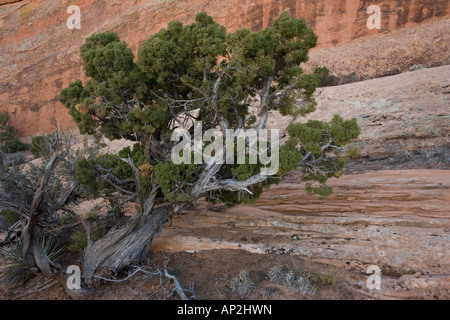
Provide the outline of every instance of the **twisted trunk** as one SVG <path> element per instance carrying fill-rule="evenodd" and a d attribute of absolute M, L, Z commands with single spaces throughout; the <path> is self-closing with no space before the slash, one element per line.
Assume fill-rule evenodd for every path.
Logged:
<path fill-rule="evenodd" d="M 22 236 L 23 250 L 23 256 L 26 263 L 30 268 L 38 268 L 41 272 L 47 276 L 54 276 L 50 265 L 50 261 L 40 245 L 40 240 L 42 232 L 42 228 L 39 224 L 40 218 L 43 212 L 41 208 L 41 204 L 43 200 L 45 192 L 45 188 L 47 187 L 50 177 L 58 163 L 63 159 L 64 155 L 60 153 L 59 149 L 51 155 L 52 156 L 46 166 L 44 171 L 39 178 L 36 190 L 29 211 L 29 216 L 28 221 L 23 230 Z"/>
<path fill-rule="evenodd" d="M 159 234 L 165 222 L 168 221 L 172 211 L 167 207 L 163 207 L 156 209 L 150 216 L 143 216 L 137 219 L 131 218 L 127 224 L 119 229 L 113 230 L 102 238 L 91 245 L 84 251 L 83 276 L 84 281 L 87 286 L 91 286 L 93 276 L 96 270 L 105 269 L 116 273 L 135 262 L 140 261 L 150 248 L 154 236 Z"/>

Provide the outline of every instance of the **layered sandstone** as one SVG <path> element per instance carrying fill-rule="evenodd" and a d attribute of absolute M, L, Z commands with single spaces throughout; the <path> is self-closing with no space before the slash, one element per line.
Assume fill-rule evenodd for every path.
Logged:
<path fill-rule="evenodd" d="M 177 19 L 185 23 L 192 22 L 196 13 L 204 10 L 231 31 L 244 27 L 254 30 L 258 30 L 267 26 L 284 10 L 288 10 L 297 17 L 303 16 L 319 36 L 319 49 L 342 44 L 355 39 L 373 36 L 388 31 L 411 27 L 448 15 L 449 5 L 447 0 L 437 0 L 432 2 L 415 0 L 396 1 L 392 0 L 378 1 L 382 11 L 381 30 L 369 30 L 365 24 L 369 15 L 365 12 L 369 4 L 362 0 L 322 0 L 313 2 L 304 0 L 257 0 L 235 1 L 199 0 L 192 1 L 182 0 L 82 0 L 71 3 L 80 6 L 82 15 L 80 30 L 69 30 L 66 25 L 69 15 L 66 11 L 67 1 L 60 0 L 20 1 L 2 0 L 0 7 L 0 111 L 10 113 L 12 117 L 12 124 L 17 127 L 22 136 L 30 135 L 52 131 L 56 122 L 60 122 L 64 127 L 73 126 L 73 121 L 58 101 L 59 92 L 72 81 L 83 77 L 82 66 L 79 56 L 79 48 L 85 38 L 93 33 L 108 30 L 116 31 L 136 53 L 139 44 L 151 35 L 167 25 L 170 20 Z"/>
<path fill-rule="evenodd" d="M 445 170 L 407 170 L 403 171 L 383 171 L 344 176 L 330 183 L 334 189 L 334 194 L 328 197 L 306 194 L 303 184 L 283 183 L 267 190 L 253 206 L 240 206 L 220 212 L 213 211 L 204 203 L 198 203 L 197 208 L 187 215 L 174 217 L 172 228 L 165 228 L 152 245 L 152 251 L 194 251 L 212 249 L 239 249 L 262 254 L 274 253 L 296 255 L 314 262 L 319 261 L 354 273 L 350 281 L 355 289 L 375 298 L 400 298 L 438 295 L 443 298 L 450 294 L 450 258 L 449 254 L 450 226 L 448 209 L 450 172 Z M 382 271 L 382 290 L 369 291 L 365 285 L 366 270 L 371 265 L 377 265 Z"/>

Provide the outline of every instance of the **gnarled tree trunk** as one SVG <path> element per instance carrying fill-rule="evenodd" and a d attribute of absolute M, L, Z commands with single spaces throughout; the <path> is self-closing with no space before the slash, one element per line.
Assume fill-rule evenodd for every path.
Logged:
<path fill-rule="evenodd" d="M 84 253 L 83 272 L 83 278 L 86 285 L 91 286 L 92 278 L 96 270 L 105 268 L 112 272 L 116 273 L 135 262 L 140 261 L 150 248 L 154 236 L 160 232 L 165 222 L 169 219 L 171 212 L 170 207 L 162 207 L 157 209 L 151 214 L 147 216 L 133 216 L 123 227 L 111 231 L 99 240 L 87 247 Z"/>

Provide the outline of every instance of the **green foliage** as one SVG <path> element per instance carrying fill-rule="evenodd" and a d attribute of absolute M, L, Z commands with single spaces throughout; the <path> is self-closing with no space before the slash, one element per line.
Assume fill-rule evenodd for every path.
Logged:
<path fill-rule="evenodd" d="M 334 141 L 337 146 L 344 146 L 350 141 L 357 138 L 360 133 L 359 127 L 355 118 L 348 120 L 344 120 L 341 116 L 335 115 L 332 120 L 330 124 L 330 131 Z"/>
<path fill-rule="evenodd" d="M 147 107 L 153 110 L 161 110 L 154 106 L 146 106 L 147 100 L 143 93 L 147 90 L 149 79 L 140 72 L 134 62 L 134 56 L 130 48 L 113 33 L 109 31 L 97 34 L 88 38 L 81 48 L 81 55 L 84 62 L 84 73 L 91 78 L 84 87 L 81 81 L 70 83 L 68 87 L 61 92 L 60 100 L 69 111 L 77 124 L 81 133 L 93 134 L 98 127 L 109 138 L 114 139 L 123 136 L 130 136 L 133 132 L 146 131 L 151 132 L 160 122 L 160 117 L 156 117 L 158 123 L 152 124 L 149 119 L 137 119 L 131 124 L 126 117 L 111 118 L 111 114 L 123 112 L 128 113 L 130 105 L 133 101 L 136 108 L 148 112 Z M 138 99 L 142 104 L 137 103 Z"/>
<path fill-rule="evenodd" d="M 33 277 L 33 274 L 30 270 L 23 257 L 22 249 L 22 245 L 13 245 L 15 246 L 2 247 L 1 249 L 7 261 L 0 279 L 5 285 L 14 285 L 18 283 L 22 283 L 27 280 Z M 58 262 L 62 255 L 62 248 L 58 249 L 56 247 L 56 243 L 54 238 L 42 236 L 40 241 L 42 249 L 49 259 L 54 262 Z"/>
<path fill-rule="evenodd" d="M 236 165 L 236 166 L 230 168 L 230 171 L 234 177 L 238 180 L 245 180 L 249 178 L 255 174 L 259 173 L 262 166 L 257 164 L 249 164 L 249 157 L 247 154 L 245 163 Z"/>
<path fill-rule="evenodd" d="M 47 134 L 49 135 L 37 136 L 32 137 L 31 142 L 30 152 L 32 153 L 35 158 L 46 157 L 50 156 L 50 149 L 49 147 L 54 135 L 55 134 Z"/>
<path fill-rule="evenodd" d="M 9 226 L 13 225 L 15 223 L 21 219 L 21 215 L 18 213 L 8 209 L 3 209 L 0 211 L 0 215 L 6 218 L 6 221 Z"/>
<path fill-rule="evenodd" d="M 279 170 L 278 174 L 283 175 L 289 172 L 294 170 L 299 167 L 300 163 L 304 156 L 301 152 L 296 150 L 296 144 L 293 140 L 289 140 L 282 146 L 280 148 L 279 158 L 280 158 Z"/>
<path fill-rule="evenodd" d="M 261 87 L 263 78 L 269 76 L 277 82 L 278 88 L 290 85 L 299 91 L 291 91 L 277 100 L 271 102 L 270 107 L 281 111 L 283 115 L 302 115 L 314 111 L 315 102 L 312 96 L 318 84 L 315 76 L 304 74 L 300 65 L 308 60 L 308 50 L 317 45 L 317 37 L 312 30 L 307 27 L 304 19 L 293 19 L 288 12 L 284 12 L 273 22 L 273 26 L 257 32 L 251 32 L 247 29 L 241 29 L 227 35 L 227 42 L 231 56 L 229 64 L 239 69 L 232 80 L 236 83 L 236 89 L 242 90 L 245 96 L 253 96 Z M 303 98 L 307 103 L 306 108 L 299 108 L 295 103 L 296 98 Z"/>
<path fill-rule="evenodd" d="M 10 115 L 8 114 L 3 114 L 5 115 L 0 115 L 0 144 L 1 144 L 12 141 L 16 135 L 17 131 L 14 127 L 8 124 L 8 123 L 10 119 Z"/>
<path fill-rule="evenodd" d="M 355 158 L 359 151 L 359 146 L 357 145 L 352 145 L 352 147 L 351 145 L 347 151 L 347 155 L 351 158 Z"/>
<path fill-rule="evenodd" d="M 196 176 L 197 166 L 194 164 L 188 164 L 176 165 L 170 161 L 162 162 L 156 165 L 154 170 L 155 172 L 155 180 L 167 200 L 171 202 L 186 201 L 189 197 L 189 195 L 183 191 L 186 186 L 196 181 Z"/>
<path fill-rule="evenodd" d="M 83 186 L 88 188 L 89 193 L 96 197 L 100 196 L 99 190 L 104 189 L 106 186 L 104 182 L 100 179 L 98 174 L 95 168 L 95 163 L 93 160 L 89 160 L 84 158 L 77 162 L 77 166 L 76 177 L 78 182 Z"/>
<path fill-rule="evenodd" d="M 86 232 L 82 231 L 78 231 L 73 234 L 72 233 L 70 244 L 67 248 L 69 250 L 75 252 L 80 252 L 84 250 L 87 246 L 87 237 Z M 95 241 L 99 239 L 100 238 L 98 230 L 97 224 L 95 221 L 92 225 L 93 229 L 93 241 Z"/>
<path fill-rule="evenodd" d="M 79 231 L 78 231 L 71 236 L 71 242 L 69 246 L 68 245 L 68 250 L 76 252 L 81 251 L 83 251 L 87 246 L 87 236 L 85 232 Z"/>
<path fill-rule="evenodd" d="M 170 117 L 166 98 L 173 99 L 193 99 L 201 97 L 199 90 L 207 91 L 211 89 L 221 70 L 228 65 L 226 87 L 221 92 L 221 110 L 226 118 L 234 124 L 237 120 L 232 104 L 231 97 L 235 97 L 241 101 L 236 107 L 242 118 L 248 114 L 248 97 L 254 97 L 261 88 L 265 78 L 272 77 L 279 87 L 290 85 L 299 90 L 299 94 L 286 94 L 276 103 L 271 103 L 271 108 L 279 109 L 285 114 L 305 114 L 314 110 L 315 102 L 312 96 L 318 83 L 314 76 L 303 74 L 300 64 L 308 60 L 308 50 L 316 45 L 317 37 L 307 26 L 304 19 L 294 19 L 285 11 L 274 21 L 273 26 L 257 32 L 241 29 L 233 33 L 227 34 L 225 28 L 215 23 L 211 17 L 203 12 L 197 15 L 194 23 L 185 26 L 177 21 L 170 22 L 167 28 L 153 35 L 139 47 L 136 64 L 132 52 L 117 35 L 109 31 L 93 35 L 80 47 L 86 76 L 91 77 L 84 87 L 80 80 L 75 82 L 61 92 L 60 100 L 68 109 L 82 133 L 93 133 L 97 126 L 108 138 L 130 137 L 137 133 L 143 138 L 156 132 L 167 130 Z M 201 106 L 201 120 L 210 120 L 210 103 L 199 102 L 189 105 L 190 111 Z M 308 106 L 300 110 L 295 105 L 295 99 L 298 95 L 308 101 Z M 217 62 L 219 57 L 229 57 L 228 61 Z"/>
<path fill-rule="evenodd" d="M 311 120 L 306 123 L 299 123 L 291 124 L 288 129 L 289 139 L 280 149 L 280 173 L 284 173 L 297 167 L 307 154 L 315 160 L 315 164 L 321 170 L 309 170 L 305 167 L 303 178 L 307 183 L 306 188 L 308 192 L 313 192 L 324 196 L 332 193 L 332 188 L 324 184 L 330 177 L 339 177 L 342 173 L 346 162 L 345 145 L 358 136 L 360 132 L 356 119 L 344 120 L 340 115 L 335 115 L 330 122 L 324 122 Z M 322 156 L 323 152 L 330 149 L 335 155 Z"/>
<path fill-rule="evenodd" d="M 120 179 L 130 179 L 134 178 L 132 170 L 128 164 L 121 160 L 121 158 L 131 158 L 135 166 L 139 167 L 146 163 L 142 145 L 138 143 L 134 145 L 132 150 L 128 147 L 123 149 L 116 155 L 108 154 L 100 155 L 95 158 L 88 159 L 84 158 L 79 160 L 77 163 L 76 177 L 81 186 L 87 188 L 87 191 L 96 198 L 100 196 L 102 192 L 107 194 L 113 192 L 114 188 L 101 178 L 109 171 L 110 172 Z M 150 186 L 148 177 L 142 176 L 144 191 L 148 191 Z"/>
<path fill-rule="evenodd" d="M 314 73 L 318 80 L 318 86 L 321 87 L 326 86 L 331 83 L 331 78 L 329 74 L 329 70 L 325 67 L 317 67 L 319 68 L 315 68 Z"/>
<path fill-rule="evenodd" d="M 23 282 L 31 278 L 34 275 L 30 271 L 23 257 L 22 252 L 22 246 L 13 246 L 11 247 L 2 247 L 0 248 L 4 255 L 7 261 L 2 273 L 0 280 L 7 286 L 15 285 L 15 284 Z"/>
<path fill-rule="evenodd" d="M 170 134 L 180 119 L 191 111 L 199 109 L 195 119 L 206 124 L 203 130 L 219 126 L 224 121 L 231 129 L 241 125 L 244 129 L 255 127 L 258 120 L 249 107 L 259 101 L 265 110 L 278 110 L 282 115 L 303 116 L 314 111 L 317 104 L 313 96 L 316 88 L 329 80 L 328 69 L 319 67 L 311 74 L 304 74 L 301 64 L 308 61 L 308 51 L 317 45 L 317 37 L 302 18 L 296 19 L 286 11 L 277 18 L 270 27 L 254 32 L 244 28 L 230 33 L 204 12 L 198 14 L 192 24 L 184 25 L 178 21 L 171 22 L 140 45 L 136 61 L 130 48 L 114 33 L 109 31 L 95 34 L 87 38 L 81 49 L 85 75 L 90 78 L 84 85 L 79 79 L 61 91 L 60 100 L 69 111 L 82 133 L 95 133 L 99 131 L 111 139 L 124 138 L 137 142 L 131 151 L 128 147 L 115 155 L 108 154 L 98 157 L 79 160 L 77 164 L 77 178 L 82 189 L 96 197 L 116 192 L 115 184 L 125 185 L 125 191 L 134 192 L 134 176 L 130 166 L 120 159 L 130 157 L 136 167 L 140 169 L 144 193 L 148 194 L 152 178 L 159 187 L 158 197 L 171 202 L 188 201 L 191 188 L 205 167 L 200 165 L 174 165 L 170 160 Z M 315 171 L 305 167 L 304 177 L 309 191 L 326 194 L 332 190 L 325 185 L 326 179 L 341 175 L 345 162 L 340 150 L 360 133 L 356 121 L 335 116 L 330 123 L 315 121 L 292 125 L 288 131 L 290 139 L 280 149 L 280 176 L 297 168 L 303 161 L 314 159 L 316 165 L 323 169 Z M 244 202 L 251 203 L 257 199 L 263 190 L 276 180 L 272 179 L 266 183 L 247 187 L 250 192 L 214 191 L 207 195 L 208 201 L 231 205 Z M 245 180 L 260 172 L 261 163 L 249 165 L 248 154 L 246 164 L 222 165 L 214 178 Z M 325 145 L 331 140 L 336 150 Z"/>
<path fill-rule="evenodd" d="M 81 134 L 89 133 L 93 134 L 97 124 L 95 120 L 92 115 L 88 114 L 88 109 L 85 104 L 82 104 L 83 101 L 89 97 L 89 93 L 85 91 L 81 80 L 77 80 L 76 82 L 70 83 L 68 87 L 61 92 L 60 97 L 60 101 L 63 105 L 69 109 L 69 113 L 72 117 L 78 126 Z"/>
<path fill-rule="evenodd" d="M 1 151 L 8 154 L 26 150 L 30 147 L 28 145 L 20 141 L 19 139 L 15 138 L 17 131 L 14 127 L 8 124 L 10 118 L 10 114 L 0 115 L 0 144 L 4 144 L 1 147 Z"/>
<path fill-rule="evenodd" d="M 15 138 L 13 140 L 4 144 L 1 148 L 2 152 L 10 154 L 11 153 L 19 152 L 20 151 L 24 151 L 29 149 L 29 145 L 22 142 L 19 139 Z"/>
<path fill-rule="evenodd" d="M 235 191 L 225 190 L 216 191 L 212 192 L 206 196 L 206 200 L 212 204 L 219 203 L 226 205 L 228 207 L 232 207 L 236 205 L 243 204 L 254 204 L 264 191 L 270 188 L 270 184 L 275 182 L 269 180 L 268 182 L 259 184 L 253 185 L 247 188 L 251 193 L 251 194 L 246 191 L 242 191 L 238 192 Z"/>
<path fill-rule="evenodd" d="M 96 34 L 95 34 L 85 40 L 87 41 L 81 46 L 81 56 L 84 62 L 84 67 L 85 75 L 93 78 L 99 81 L 109 81 L 111 77 L 120 72 L 130 72 L 133 68 L 133 61 L 134 57 L 132 51 L 127 46 L 125 42 L 121 41 L 115 33 L 108 31 Z"/>
<path fill-rule="evenodd" d="M 95 209 L 94 209 L 90 211 L 86 214 L 86 219 L 89 221 L 94 221 L 98 219 L 99 217 L 99 211 Z"/>
<path fill-rule="evenodd" d="M 330 268 L 327 269 L 319 274 L 313 275 L 312 279 L 317 286 L 320 287 L 338 287 L 342 285 L 342 281 L 341 281 L 339 273 L 334 270 Z"/>
<path fill-rule="evenodd" d="M 207 75 L 217 67 L 217 57 L 226 55 L 225 33 L 225 28 L 214 22 L 213 19 L 204 12 L 197 15 L 193 24 L 184 27 L 179 21 L 173 21 L 169 23 L 167 29 L 163 29 L 144 42 L 139 49 L 138 58 L 138 64 L 141 70 L 149 77 L 155 79 L 161 84 L 168 85 L 172 88 L 188 81 L 193 81 L 195 85 L 200 85 L 198 78 L 203 76 L 204 69 L 208 70 Z"/>
<path fill-rule="evenodd" d="M 44 252 L 50 260 L 50 261 L 54 262 L 58 262 L 62 256 L 63 254 L 63 248 L 61 248 L 57 249 L 57 244 L 54 237 L 50 237 L 42 236 L 41 239 L 41 246 Z"/>

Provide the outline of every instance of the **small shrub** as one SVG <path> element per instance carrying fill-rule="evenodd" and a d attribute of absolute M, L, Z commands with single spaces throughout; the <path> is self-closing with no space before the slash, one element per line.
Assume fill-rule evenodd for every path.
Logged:
<path fill-rule="evenodd" d="M 37 158 L 48 156 L 50 152 L 49 147 L 49 143 L 51 139 L 51 135 L 47 135 L 43 136 L 38 136 L 32 137 L 30 151 L 36 159 Z"/>
<path fill-rule="evenodd" d="M 275 281 L 279 284 L 280 284 L 284 281 L 284 277 L 282 267 L 278 265 L 277 265 L 268 270 L 268 277 L 271 281 Z"/>
<path fill-rule="evenodd" d="M 63 253 L 63 248 L 57 249 L 56 246 L 55 238 L 51 237 L 47 237 L 43 236 L 41 239 L 41 245 L 44 252 L 48 257 L 51 261 L 55 262 L 59 261 Z"/>
<path fill-rule="evenodd" d="M 82 231 L 78 231 L 71 236 L 71 243 L 68 248 L 71 251 L 83 251 L 87 246 L 87 237 L 86 233 Z"/>
<path fill-rule="evenodd" d="M 75 233 L 71 236 L 71 244 L 67 248 L 71 251 L 76 251 L 74 252 L 83 251 L 87 246 L 87 236 L 84 230 L 83 231 L 79 231 Z M 93 230 L 93 241 L 95 241 L 99 239 L 99 235 L 97 226 L 96 222 L 92 224 Z"/>
<path fill-rule="evenodd" d="M 281 266 L 278 265 L 271 268 L 268 273 L 268 276 L 271 281 L 275 281 L 278 285 L 282 285 L 288 290 L 292 292 L 298 293 L 299 292 L 303 294 L 303 295 L 308 294 L 312 294 L 315 292 L 315 288 L 309 276 L 305 275 L 299 276 L 296 275 L 292 269 L 286 272 L 283 270 Z"/>
<path fill-rule="evenodd" d="M 316 284 L 321 287 L 337 287 L 341 285 L 340 281 L 339 276 L 336 272 L 331 269 L 327 269 L 327 270 L 318 275 L 314 276 L 313 279 Z"/>
<path fill-rule="evenodd" d="M 284 283 L 287 288 L 291 291 L 297 291 L 297 287 L 296 282 L 297 278 L 293 271 L 289 271 L 285 273 L 284 278 Z"/>
<path fill-rule="evenodd" d="M 2 144 L 13 140 L 17 132 L 17 130 L 12 126 L 8 124 L 8 123 L 10 119 L 10 115 L 8 114 L 3 114 L 5 115 L 0 115 L 0 144 Z"/>
<path fill-rule="evenodd" d="M 21 219 L 21 215 L 11 210 L 7 209 L 2 209 L 0 213 L 1 216 L 5 217 L 6 221 L 9 227 L 10 226 L 12 225 Z"/>
<path fill-rule="evenodd" d="M 0 115 L 0 144 L 3 144 L 1 151 L 8 154 L 26 150 L 29 148 L 29 145 L 25 144 L 15 137 L 17 130 L 12 126 L 8 124 L 10 118 L 10 114 Z"/>
<path fill-rule="evenodd" d="M 58 224 L 61 226 L 66 225 L 71 221 L 73 220 L 73 218 L 70 214 L 64 213 L 63 212 L 60 216 Z"/>
<path fill-rule="evenodd" d="M 14 245 L 0 248 L 4 255 L 7 261 L 0 278 L 1 282 L 8 286 L 15 285 L 19 283 L 22 283 L 31 278 L 33 275 L 26 263 L 23 257 L 22 249 L 23 251 L 22 245 Z M 58 262 L 62 254 L 62 248 L 56 250 L 56 241 L 52 238 L 43 236 L 41 239 L 41 246 L 44 252 L 52 262 Z"/>
<path fill-rule="evenodd" d="M 1 282 L 7 286 L 14 285 L 25 281 L 29 279 L 33 276 L 25 262 L 22 255 L 22 246 L 16 245 L 18 246 L 13 246 L 1 248 L 1 250 L 6 258 L 7 262 L 3 270 L 1 277 Z"/>
<path fill-rule="evenodd" d="M 301 276 L 303 277 L 299 277 L 296 281 L 296 285 L 298 289 L 298 291 L 302 293 L 303 295 L 308 294 L 313 294 L 316 292 L 316 288 L 309 277 L 307 276 Z"/>
<path fill-rule="evenodd" d="M 15 138 L 13 140 L 4 144 L 1 148 L 2 152 L 10 154 L 11 153 L 19 152 L 20 151 L 24 151 L 29 149 L 29 145 L 22 142 L 19 139 Z"/>
<path fill-rule="evenodd" d="M 98 219 L 99 218 L 99 214 L 100 214 L 98 210 L 94 209 L 90 211 L 89 211 L 86 216 L 86 219 L 90 221 L 94 221 Z"/>
<path fill-rule="evenodd" d="M 314 74 L 318 80 L 319 84 L 318 86 L 321 87 L 329 85 L 331 82 L 331 78 L 329 74 L 329 70 L 325 67 L 319 67 L 314 69 Z"/>
<path fill-rule="evenodd" d="M 250 276 L 248 272 L 244 270 L 242 270 L 237 277 L 233 278 L 231 282 L 231 288 L 233 293 L 240 295 L 241 299 L 246 297 L 250 294 L 253 288 L 253 283 L 250 278 Z"/>

